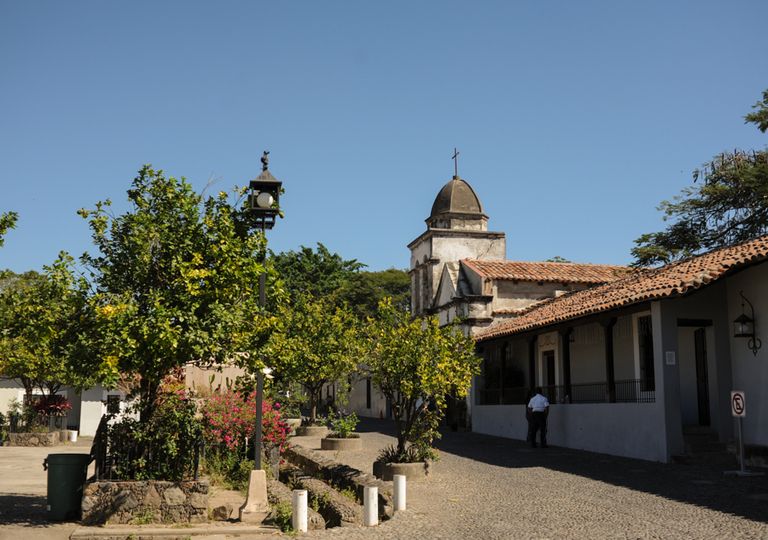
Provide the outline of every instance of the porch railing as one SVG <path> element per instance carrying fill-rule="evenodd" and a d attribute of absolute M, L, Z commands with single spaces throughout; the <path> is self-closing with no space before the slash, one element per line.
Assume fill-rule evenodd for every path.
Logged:
<path fill-rule="evenodd" d="M 542 391 L 551 404 L 566 403 L 609 403 L 607 381 L 571 384 L 570 394 L 566 394 L 566 385 L 542 386 Z M 615 403 L 650 403 L 655 402 L 654 379 L 632 379 L 615 381 Z M 523 387 L 495 389 L 480 389 L 480 405 L 486 405 L 527 404 L 530 389 Z"/>

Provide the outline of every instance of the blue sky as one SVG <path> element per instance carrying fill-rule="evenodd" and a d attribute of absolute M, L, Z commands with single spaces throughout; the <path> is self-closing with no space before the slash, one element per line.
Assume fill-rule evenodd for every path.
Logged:
<path fill-rule="evenodd" d="M 489 230 L 507 232 L 507 259 L 536 261 L 558 256 L 578 262 L 628 264 L 634 238 L 665 227 L 656 206 L 692 183 L 692 171 L 723 149 L 765 147 L 768 137 L 742 120 L 767 87 L 768 1 L 757 1 L 409 2 L 201 2 L 197 1 L 61 2 L 0 0 L 0 212 L 17 211 L 21 218 L 0 249 L 0 267 L 19 272 L 50 264 L 62 249 L 76 256 L 93 248 L 87 222 L 75 213 L 109 197 L 119 213 L 128 210 L 125 193 L 144 162 L 203 189 L 210 177 L 221 178 L 215 189 L 245 185 L 259 174 L 262 151 L 270 150 L 270 172 L 284 183 L 284 217 L 267 236 L 276 253 L 323 242 L 332 252 L 367 263 L 372 270 L 409 267 L 408 244 L 422 233 L 437 191 L 453 177 L 453 147 L 459 148 L 459 174 L 475 188 L 490 219 Z"/>

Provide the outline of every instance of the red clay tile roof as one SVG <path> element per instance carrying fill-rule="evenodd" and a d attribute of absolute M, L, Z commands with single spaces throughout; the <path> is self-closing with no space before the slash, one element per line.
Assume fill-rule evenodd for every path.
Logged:
<path fill-rule="evenodd" d="M 515 319 L 490 328 L 476 335 L 477 342 L 519 333 L 586 316 L 608 311 L 646 301 L 685 295 L 720 278 L 727 273 L 747 264 L 768 259 L 768 236 L 762 236 L 737 245 L 710 252 L 658 268 L 636 271 L 621 279 L 586 290 L 564 294 Z"/>
<path fill-rule="evenodd" d="M 593 284 L 600 284 L 616 280 L 632 269 L 626 266 L 570 263 L 537 262 L 500 261 L 465 259 L 461 261 L 481 276 L 499 280 L 513 280 L 535 282 L 580 283 Z"/>

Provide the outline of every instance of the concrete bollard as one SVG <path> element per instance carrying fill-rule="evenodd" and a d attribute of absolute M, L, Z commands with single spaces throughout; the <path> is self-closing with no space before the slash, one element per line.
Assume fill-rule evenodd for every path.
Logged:
<path fill-rule="evenodd" d="M 378 488 L 374 486 L 364 487 L 364 525 L 368 527 L 378 525 Z"/>
<path fill-rule="evenodd" d="M 402 511 L 406 510 L 406 475 L 393 475 L 394 493 L 394 511 Z"/>
<path fill-rule="evenodd" d="M 292 495 L 293 495 L 292 502 L 293 509 L 292 520 L 292 526 L 295 531 L 300 532 L 307 532 L 308 516 L 308 494 L 307 490 L 293 490 Z"/>

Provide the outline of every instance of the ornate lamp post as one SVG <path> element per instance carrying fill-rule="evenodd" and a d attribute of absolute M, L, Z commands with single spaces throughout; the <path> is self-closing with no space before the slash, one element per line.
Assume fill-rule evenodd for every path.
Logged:
<path fill-rule="evenodd" d="M 271 511 L 267 500 L 266 475 L 261 466 L 263 426 L 262 421 L 263 387 L 264 370 L 260 369 L 257 374 L 256 432 L 254 437 L 255 441 L 255 465 L 250 474 L 247 498 L 244 504 L 240 509 L 240 521 L 250 523 L 261 523 Z M 251 211 L 254 217 L 254 224 L 264 232 L 268 229 L 272 229 L 279 211 L 279 201 L 282 184 L 274 178 L 268 170 L 268 157 L 269 152 L 265 151 L 261 159 L 263 166 L 262 172 L 256 179 L 251 181 L 249 198 Z M 266 273 L 262 272 L 259 277 L 259 305 L 263 308 L 266 304 Z M 264 358 L 262 354 L 261 360 L 263 365 Z"/>
<path fill-rule="evenodd" d="M 263 166 L 262 172 L 255 180 L 251 180 L 249 198 L 251 211 L 255 218 L 255 224 L 265 234 L 266 229 L 273 229 L 279 210 L 279 198 L 282 187 L 282 183 L 276 180 L 268 170 L 268 151 L 265 151 L 261 159 Z M 255 459 L 254 470 L 261 470 L 263 426 L 262 412 L 263 396 L 263 370 L 258 370 L 257 377 L 256 430 L 255 443 Z M 262 272 L 259 277 L 259 305 L 262 309 L 266 304 L 266 273 Z M 261 359 L 263 365 L 263 355 Z"/>

